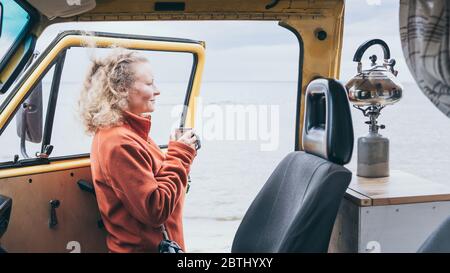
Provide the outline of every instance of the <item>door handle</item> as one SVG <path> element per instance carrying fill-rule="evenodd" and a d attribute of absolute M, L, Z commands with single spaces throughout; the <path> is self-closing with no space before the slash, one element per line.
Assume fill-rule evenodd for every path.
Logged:
<path fill-rule="evenodd" d="M 80 189 L 89 193 L 93 194 L 95 197 L 95 189 L 92 183 L 82 179 L 77 182 L 77 183 Z"/>
<path fill-rule="evenodd" d="M 54 228 L 57 226 L 58 222 L 56 211 L 56 210 L 60 205 L 60 201 L 56 199 L 54 200 L 50 200 L 49 205 L 50 203 L 50 215 L 49 224 L 49 228 Z"/>

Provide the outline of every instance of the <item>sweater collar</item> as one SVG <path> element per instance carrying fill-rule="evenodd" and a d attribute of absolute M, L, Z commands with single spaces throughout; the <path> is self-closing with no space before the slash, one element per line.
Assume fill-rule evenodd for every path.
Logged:
<path fill-rule="evenodd" d="M 145 117 L 140 116 L 128 111 L 123 111 L 123 114 L 124 120 L 131 128 L 134 131 L 141 137 L 145 140 L 147 140 L 148 136 L 151 126 L 151 116 Z"/>

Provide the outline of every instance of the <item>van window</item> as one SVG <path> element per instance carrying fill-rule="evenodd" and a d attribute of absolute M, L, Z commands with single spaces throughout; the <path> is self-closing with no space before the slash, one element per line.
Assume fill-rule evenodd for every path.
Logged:
<path fill-rule="evenodd" d="M 64 68 L 61 77 L 60 87 L 55 111 L 51 143 L 54 147 L 51 157 L 72 156 L 90 153 L 92 136 L 85 133 L 78 108 L 78 103 L 81 89 L 90 65 L 90 58 L 100 58 L 109 54 L 112 49 L 93 48 L 80 48 L 74 47 L 67 50 Z M 189 82 L 194 59 L 192 53 L 141 51 L 147 58 L 153 70 L 156 84 L 161 93 L 157 98 L 156 105 L 157 110 L 152 115 L 151 135 L 158 145 L 167 145 L 172 128 L 179 124 L 185 97 Z"/>
<path fill-rule="evenodd" d="M 36 153 L 41 151 L 42 141 L 34 142 L 27 140 L 25 141 L 24 145 L 21 145 L 21 139 L 18 133 L 21 129 L 19 120 L 23 118 L 23 112 L 18 110 L 3 132 L 0 136 L 0 143 L 2 143 L 2 148 L 0 151 L 0 163 L 13 161 L 15 155 L 17 155 L 19 160 L 29 158 L 36 158 Z M 41 109 L 42 117 L 42 123 L 45 121 L 54 73 L 54 65 L 48 71 L 42 78 L 37 86 L 41 86 L 33 89 L 28 97 L 29 98 L 38 96 L 42 97 L 42 102 Z M 44 123 L 42 125 L 38 134 L 43 135 L 44 127 Z M 20 147 L 24 146 L 25 150 Z M 27 103 L 28 99 L 24 101 Z M 21 107 L 23 107 L 22 103 Z"/>
<path fill-rule="evenodd" d="M 107 55 L 113 49 L 87 48 L 72 47 L 66 50 L 65 60 L 63 67 L 55 106 L 54 111 L 53 123 L 50 143 L 53 147 L 50 158 L 77 156 L 90 153 L 92 136 L 85 132 L 80 116 L 78 105 L 81 89 L 90 65 L 90 61 L 92 57 L 100 58 Z M 149 61 L 153 70 L 156 84 L 161 93 L 157 98 L 156 104 L 157 110 L 152 115 L 151 135 L 157 144 L 164 145 L 168 143 L 170 134 L 174 128 L 179 125 L 184 103 L 190 80 L 194 61 L 193 54 L 182 52 L 142 51 Z M 21 139 L 18 135 L 19 126 L 17 122 L 22 116 L 18 111 L 0 137 L 0 141 L 6 145 L 0 153 L 0 163 L 11 162 L 17 154 L 19 159 L 36 158 L 36 153 L 41 151 L 42 142 L 36 143 L 25 140 L 26 155 L 21 152 Z M 55 69 L 51 68 L 41 81 L 42 85 L 43 120 L 45 122 L 51 88 Z M 42 127 L 42 136 L 45 127 L 50 127 L 45 123 Z M 33 90 L 30 96 L 37 91 Z"/>
<path fill-rule="evenodd" d="M 30 16 L 26 10 L 19 5 L 16 1 L 10 0 L 1 0 L 0 3 L 2 6 L 3 14 L 2 23 L 2 27 L 0 39 L 0 69 L 4 68 L 6 58 L 4 57 L 12 52 L 13 46 L 20 42 L 19 40 L 21 39 L 23 34 L 28 26 L 30 21 Z"/>

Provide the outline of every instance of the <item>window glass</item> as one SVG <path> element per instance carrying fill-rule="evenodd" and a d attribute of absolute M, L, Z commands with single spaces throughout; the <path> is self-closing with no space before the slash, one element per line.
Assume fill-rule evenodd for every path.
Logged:
<path fill-rule="evenodd" d="M 68 156 L 89 153 L 92 139 L 91 135 L 85 133 L 78 109 L 78 102 L 82 86 L 92 57 L 100 58 L 109 54 L 112 49 L 72 48 L 67 51 L 55 113 L 51 143 L 54 147 L 51 157 Z M 172 127 L 179 123 L 180 118 L 193 64 L 193 57 L 191 53 L 145 51 L 141 51 L 148 59 L 152 67 L 156 85 L 161 93 L 157 98 L 155 111 L 152 115 L 152 122 L 151 135 L 158 145 L 167 145 Z"/>
<path fill-rule="evenodd" d="M 5 55 L 9 53 L 11 48 L 20 36 L 20 35 L 27 25 L 30 19 L 29 15 L 16 1 L 10 0 L 2 0 L 0 1 L 3 11 L 2 26 L 0 40 L 0 58 L 3 63 Z"/>
<path fill-rule="evenodd" d="M 54 72 L 54 67 L 52 67 L 45 75 L 35 89 L 31 91 L 30 95 L 25 102 L 28 106 L 29 112 L 27 113 L 19 109 L 14 116 L 3 133 L 0 136 L 0 143 L 2 143 L 2 148 L 0 151 L 0 162 L 12 161 L 15 155 L 19 155 L 19 159 L 23 159 L 27 158 L 27 154 L 31 158 L 36 157 L 36 153 L 41 151 L 43 131 L 48 105 L 49 98 Z M 25 145 L 21 145 L 21 137 L 19 136 L 19 132 L 23 132 L 27 130 L 28 136 L 25 140 Z M 42 136 L 36 142 L 36 137 Z M 23 122 L 24 118 L 28 120 L 28 122 Z M 20 148 L 25 146 L 25 150 Z M 30 134 L 33 134 L 32 139 Z M 23 108 L 24 104 L 21 105 Z"/>

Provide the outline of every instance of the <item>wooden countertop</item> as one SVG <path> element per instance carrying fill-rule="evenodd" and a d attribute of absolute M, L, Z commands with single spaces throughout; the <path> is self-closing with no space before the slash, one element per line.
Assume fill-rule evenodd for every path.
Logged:
<path fill-rule="evenodd" d="M 440 201 L 450 201 L 450 186 L 433 182 L 416 176 L 412 174 L 396 170 L 391 170 L 389 177 L 379 178 L 369 178 L 359 177 L 354 174 L 350 185 L 346 192 L 345 197 L 360 206 L 373 206 L 392 205 L 416 203 Z"/>

